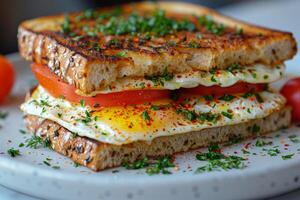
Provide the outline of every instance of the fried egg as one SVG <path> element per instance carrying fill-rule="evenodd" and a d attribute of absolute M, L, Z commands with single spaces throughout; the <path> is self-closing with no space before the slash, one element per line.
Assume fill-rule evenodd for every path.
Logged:
<path fill-rule="evenodd" d="M 34 115 L 54 121 L 74 133 L 83 136 L 105 143 L 120 145 L 126 144 L 137 141 L 149 141 L 161 136 L 167 136 L 201 130 L 208 128 L 231 125 L 248 121 L 254 119 L 266 117 L 273 112 L 281 109 L 285 104 L 285 99 L 279 94 L 274 92 L 264 91 L 257 94 L 264 100 L 259 100 L 253 95 L 246 98 L 241 94 L 236 96 L 229 101 L 221 100 L 215 100 L 209 101 L 203 97 L 199 96 L 194 96 L 190 98 L 182 104 L 174 105 L 174 102 L 168 99 L 141 105 L 117 107 L 105 107 L 96 109 L 78 104 L 72 104 L 64 99 L 54 98 L 50 95 L 39 85 L 29 98 L 21 106 L 22 111 L 26 114 Z"/>
<path fill-rule="evenodd" d="M 209 72 L 201 71 L 197 71 L 186 73 L 176 74 L 171 77 L 158 76 L 146 77 L 128 77 L 122 78 L 111 84 L 110 86 L 94 92 L 87 96 L 93 96 L 100 93 L 104 94 L 108 93 L 124 91 L 129 90 L 152 89 L 164 89 L 173 90 L 181 88 L 191 88 L 196 87 L 200 85 L 205 86 L 209 86 L 218 85 L 222 87 L 227 87 L 233 85 L 238 82 L 257 83 L 270 83 L 280 79 L 284 75 L 285 67 L 284 65 L 279 65 L 274 67 L 270 67 L 265 65 L 260 64 L 256 64 L 252 66 L 242 67 L 237 66 L 224 70 L 212 70 Z M 76 92 L 80 95 L 86 96 L 88 95 L 81 93 L 78 89 Z"/>

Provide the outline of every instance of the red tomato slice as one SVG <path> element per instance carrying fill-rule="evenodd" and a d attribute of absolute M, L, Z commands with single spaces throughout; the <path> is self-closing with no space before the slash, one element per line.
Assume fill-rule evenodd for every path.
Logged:
<path fill-rule="evenodd" d="M 7 96 L 8 96 L 13 86 L 15 78 L 15 70 L 14 72 L 13 66 L 5 57 L 1 56 L 0 57 L 0 103 L 4 101 Z"/>
<path fill-rule="evenodd" d="M 57 98 L 63 95 L 67 101 L 78 103 L 82 100 L 84 100 L 86 105 L 93 106 L 97 105 L 106 107 L 113 106 L 120 106 L 136 104 L 140 104 L 157 100 L 169 98 L 171 91 L 167 90 L 134 90 L 130 91 L 118 92 L 106 94 L 99 94 L 93 97 L 87 97 L 81 96 L 75 93 L 75 87 L 64 82 L 53 73 L 45 66 L 36 64 L 32 64 L 31 67 L 34 74 L 38 81 L 53 97 Z"/>
<path fill-rule="evenodd" d="M 208 87 L 204 86 L 199 86 L 194 88 L 180 89 L 180 92 L 184 94 L 189 94 L 189 95 L 193 94 L 202 95 L 210 95 L 221 96 L 227 94 L 245 93 L 248 92 L 252 91 L 253 92 L 259 92 L 264 90 L 266 86 L 265 84 L 252 84 L 243 82 L 240 82 L 228 87 L 212 86 Z"/>
<path fill-rule="evenodd" d="M 284 85 L 280 92 L 287 100 L 287 105 L 290 105 L 292 108 L 292 117 L 293 121 L 298 122 L 300 121 L 300 81 L 300 77 L 289 80 L 285 85 Z"/>

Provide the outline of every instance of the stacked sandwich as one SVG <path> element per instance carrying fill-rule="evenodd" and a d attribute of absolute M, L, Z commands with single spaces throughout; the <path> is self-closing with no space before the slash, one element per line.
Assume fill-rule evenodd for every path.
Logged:
<path fill-rule="evenodd" d="M 20 26 L 18 36 L 20 52 L 24 58 L 33 62 L 31 68 L 39 83 L 28 95 L 21 108 L 25 115 L 25 121 L 29 131 L 50 142 L 53 149 L 78 163 L 96 171 L 118 166 L 125 162 L 131 162 L 148 157 L 168 155 L 218 143 L 228 142 L 232 138 L 246 138 L 271 132 L 290 124 L 290 109 L 286 107 L 284 97 L 272 89 L 268 84 L 283 77 L 285 69 L 283 62 L 296 54 L 296 43 L 291 33 L 276 31 L 247 24 L 221 15 L 207 8 L 183 3 L 146 3 L 128 4 L 115 8 L 108 8 L 48 17 L 43 17 L 23 22 Z"/>

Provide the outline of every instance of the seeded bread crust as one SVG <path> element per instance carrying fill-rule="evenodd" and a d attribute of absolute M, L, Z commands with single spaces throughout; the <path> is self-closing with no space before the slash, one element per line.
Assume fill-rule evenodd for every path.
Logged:
<path fill-rule="evenodd" d="M 49 139 L 52 147 L 55 151 L 68 157 L 74 161 L 91 169 L 97 171 L 119 166 L 125 162 L 134 162 L 135 160 L 144 158 L 145 156 L 154 157 L 167 155 L 171 155 L 175 153 L 182 152 L 202 147 L 206 147 L 213 143 L 224 143 L 235 137 L 244 138 L 256 137 L 258 134 L 263 135 L 277 130 L 283 127 L 288 127 L 291 122 L 291 110 L 288 106 L 280 110 L 277 111 L 266 117 L 261 119 L 256 119 L 248 122 L 235 125 L 205 129 L 200 131 L 181 134 L 171 136 L 167 136 L 155 138 L 152 142 L 146 142 L 140 141 L 125 145 L 116 145 L 103 143 L 84 137 L 77 136 L 65 128 L 54 122 L 36 116 L 30 115 L 25 116 L 25 122 L 29 131 L 45 139 Z M 259 126 L 260 130 L 257 132 L 253 132 L 253 125 Z"/>
<path fill-rule="evenodd" d="M 99 90 L 117 80 L 123 77 L 141 77 L 147 75 L 162 74 L 167 66 L 169 72 L 176 74 L 198 70 L 204 70 L 208 71 L 215 67 L 223 69 L 234 63 L 245 65 L 249 65 L 257 62 L 270 65 L 279 64 L 295 55 L 297 50 L 295 39 L 291 33 L 278 31 L 264 28 L 244 23 L 222 15 L 210 9 L 196 5 L 183 3 L 167 2 L 152 3 L 150 2 L 142 2 L 142 3 L 123 5 L 123 9 L 130 13 L 133 10 L 139 10 L 143 12 L 160 8 L 176 15 L 189 15 L 193 14 L 200 15 L 211 15 L 216 22 L 223 23 L 225 26 L 232 27 L 232 31 L 221 36 L 217 36 L 213 34 L 204 35 L 206 37 L 198 40 L 200 47 L 192 48 L 183 45 L 171 46 L 166 44 L 172 39 L 168 36 L 156 38 L 152 41 L 144 43 L 135 42 L 127 42 L 126 37 L 121 39 L 121 44 L 113 48 L 109 47 L 102 51 L 98 52 L 91 52 L 90 50 L 83 48 L 78 44 L 70 44 L 70 39 L 60 33 L 60 26 L 64 19 L 63 15 L 43 17 L 23 22 L 19 27 L 18 34 L 18 38 L 20 54 L 26 59 L 41 64 L 46 65 L 61 78 L 66 82 L 73 85 L 83 93 L 86 94 Z M 188 39 L 195 38 L 195 34 L 183 32 L 180 36 L 186 37 Z M 111 56 L 117 52 L 126 50 L 126 57 Z M 103 36 L 99 43 L 103 45 L 102 43 L 110 40 L 113 36 Z M 243 28 L 243 34 L 238 36 L 235 32 L 236 28 Z"/>

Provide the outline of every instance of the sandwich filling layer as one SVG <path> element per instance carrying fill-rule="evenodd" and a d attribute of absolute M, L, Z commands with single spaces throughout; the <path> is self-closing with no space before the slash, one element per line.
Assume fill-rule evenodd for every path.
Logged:
<path fill-rule="evenodd" d="M 285 99 L 280 94 L 270 91 L 264 91 L 257 93 L 244 93 L 224 96 L 216 98 L 212 98 L 205 96 L 191 96 L 179 102 L 168 99 L 143 104 L 111 107 L 103 107 L 95 108 L 82 104 L 72 103 L 62 98 L 55 98 L 48 94 L 43 87 L 38 86 L 32 94 L 21 107 L 24 113 L 37 116 L 54 121 L 76 134 L 90 138 L 101 142 L 119 145 L 131 143 L 137 141 L 150 141 L 157 137 L 179 134 L 215 127 L 231 125 L 249 121 L 253 119 L 263 118 L 283 108 L 285 104 Z M 260 127 L 248 127 L 255 132 Z"/>
<path fill-rule="evenodd" d="M 75 91 L 80 95 L 85 96 L 92 96 L 98 94 L 104 94 L 116 92 L 132 90 L 151 89 L 157 89 L 161 90 L 164 89 L 173 90 L 181 88 L 193 88 L 199 86 L 199 85 L 208 87 L 217 85 L 223 87 L 228 87 L 240 82 L 250 83 L 254 84 L 259 83 L 268 83 L 276 81 L 280 79 L 284 75 L 285 69 L 285 65 L 278 65 L 274 67 L 267 66 L 262 64 L 255 64 L 251 66 L 247 66 L 231 65 L 229 68 L 221 70 L 219 69 L 207 71 L 195 71 L 177 74 L 173 74 L 168 72 L 166 67 L 165 72 L 159 75 L 140 77 L 126 77 L 118 79 L 107 87 L 93 92 L 89 94 L 85 94 L 79 90 Z"/>

